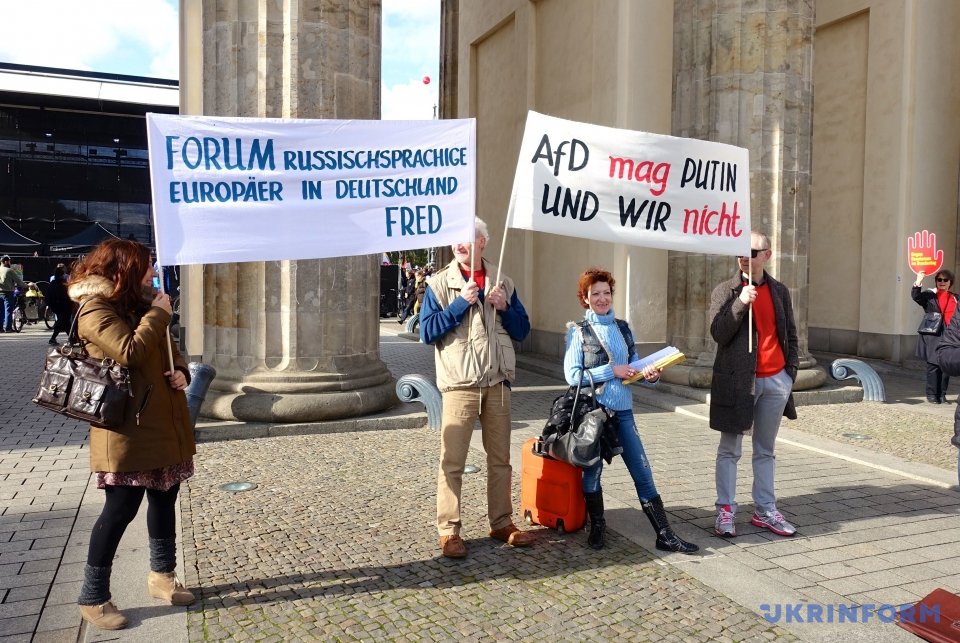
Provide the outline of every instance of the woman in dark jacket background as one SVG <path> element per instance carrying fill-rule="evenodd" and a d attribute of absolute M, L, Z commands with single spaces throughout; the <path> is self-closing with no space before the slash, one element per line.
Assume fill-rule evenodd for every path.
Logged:
<path fill-rule="evenodd" d="M 132 240 L 111 239 L 100 244 L 73 268 L 68 290 L 70 297 L 81 305 L 77 313 L 77 331 L 90 356 L 97 359 L 109 358 L 130 370 L 131 400 L 127 403 L 123 425 L 110 429 L 91 425 L 89 445 L 90 461 L 97 488 L 105 491 L 105 505 L 91 532 L 79 602 L 82 618 L 101 629 L 122 629 L 128 621 L 111 601 L 110 580 L 113 557 L 128 524 L 134 519 L 145 495 L 148 501 L 146 515 L 151 570 L 146 580 L 149 594 L 171 605 L 190 605 L 195 599 L 176 577 L 176 500 L 181 483 L 193 475 L 193 456 L 196 451 L 185 393 L 190 371 L 174 345 L 169 348 L 166 335 L 172 312 L 169 296 L 152 290 L 153 271 L 148 248 Z"/>
<path fill-rule="evenodd" d="M 45 297 L 47 307 L 56 314 L 56 321 L 54 325 L 52 335 L 48 342 L 52 345 L 58 345 L 57 337 L 61 333 L 68 333 L 70 327 L 73 307 L 67 292 L 67 284 L 65 272 L 63 267 L 58 266 L 51 280 Z"/>
<path fill-rule="evenodd" d="M 914 301 L 923 308 L 925 313 L 932 312 L 940 312 L 943 316 L 943 326 L 940 333 L 933 335 L 918 334 L 916 357 L 927 362 L 926 377 L 926 398 L 928 402 L 938 404 L 946 402 L 946 394 L 950 376 L 942 370 L 937 355 L 937 350 L 943 331 L 950 323 L 957 309 L 958 295 L 950 290 L 956 278 L 951 270 L 939 270 L 935 276 L 936 289 L 923 291 L 921 287 L 924 274 L 921 270 L 917 275 L 917 279 L 912 288 L 911 295 Z"/>

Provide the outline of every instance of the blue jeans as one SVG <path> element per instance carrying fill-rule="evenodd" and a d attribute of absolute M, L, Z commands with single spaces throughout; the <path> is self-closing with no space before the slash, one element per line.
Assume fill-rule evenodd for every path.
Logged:
<path fill-rule="evenodd" d="M 16 298 L 14 292 L 5 292 L 0 294 L 3 300 L 3 330 L 6 332 L 12 332 L 12 316 L 16 303 Z"/>
<path fill-rule="evenodd" d="M 658 495 L 653 478 L 652 470 L 647 459 L 642 442 L 637 429 L 632 409 L 621 411 L 615 411 L 616 415 L 619 420 L 619 435 L 620 443 L 623 448 L 622 457 L 634 482 L 638 496 L 641 502 L 646 502 Z M 596 492 L 601 490 L 600 480 L 603 466 L 602 458 L 595 466 L 583 470 L 583 491 L 587 493 Z"/>

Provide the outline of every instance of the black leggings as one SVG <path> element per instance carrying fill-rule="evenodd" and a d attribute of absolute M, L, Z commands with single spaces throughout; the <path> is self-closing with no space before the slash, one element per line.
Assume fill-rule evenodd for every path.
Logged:
<path fill-rule="evenodd" d="M 133 486 L 109 486 L 105 487 L 106 503 L 92 530 L 89 546 L 87 564 L 96 567 L 107 567 L 111 566 L 119 544 L 127 526 L 137 514 L 145 492 L 148 500 L 147 523 L 149 537 L 158 539 L 175 537 L 176 531 L 175 505 L 180 485 L 178 483 L 166 491 L 161 491 Z"/>

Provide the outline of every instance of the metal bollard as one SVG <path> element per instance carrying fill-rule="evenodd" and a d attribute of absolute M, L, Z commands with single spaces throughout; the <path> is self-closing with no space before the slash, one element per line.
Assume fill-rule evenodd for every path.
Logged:
<path fill-rule="evenodd" d="M 187 400 L 192 426 L 195 430 L 198 415 L 208 389 L 216 374 L 215 368 L 207 364 L 195 362 L 191 362 L 187 365 L 191 375 L 191 381 L 186 390 Z"/>

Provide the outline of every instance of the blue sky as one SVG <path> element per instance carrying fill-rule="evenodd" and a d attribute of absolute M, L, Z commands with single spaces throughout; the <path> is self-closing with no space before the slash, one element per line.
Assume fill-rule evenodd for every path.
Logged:
<path fill-rule="evenodd" d="M 178 0 L 0 0 L 0 61 L 4 62 L 174 79 L 178 78 Z M 387 119 L 431 119 L 438 98 L 440 0 L 382 0 L 383 10 L 382 59 L 382 118 Z M 422 81 L 426 75 L 432 80 L 428 85 Z"/>

